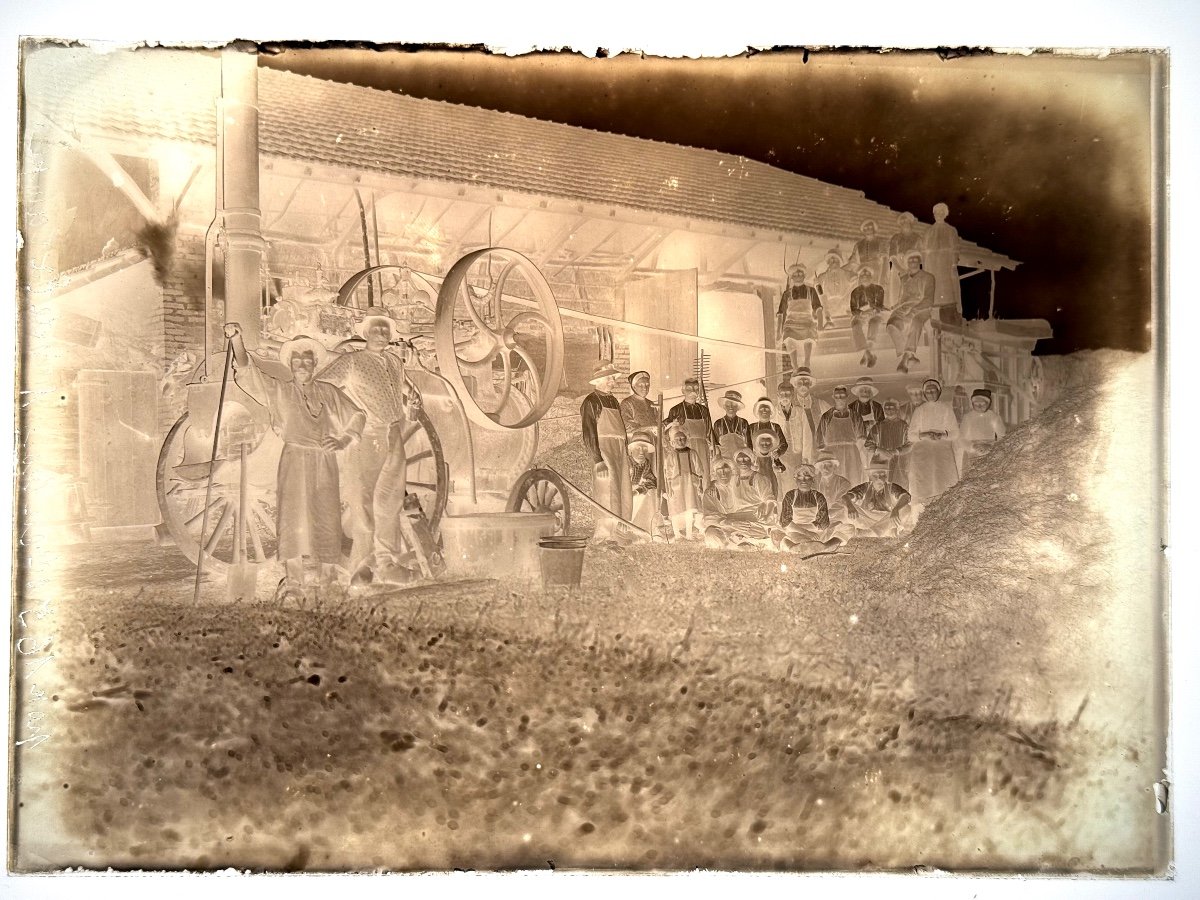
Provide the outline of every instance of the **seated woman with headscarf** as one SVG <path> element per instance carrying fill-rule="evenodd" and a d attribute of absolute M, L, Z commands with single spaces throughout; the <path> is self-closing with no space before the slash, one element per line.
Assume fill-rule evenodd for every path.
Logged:
<path fill-rule="evenodd" d="M 739 450 L 734 459 L 735 473 L 727 487 L 722 486 L 710 502 L 709 509 L 713 510 L 705 519 L 705 541 L 711 547 L 771 547 L 770 532 L 775 523 L 777 504 L 771 492 L 770 485 L 754 468 L 754 460 L 750 450 Z M 725 513 L 717 513 L 718 501 L 721 508 L 726 509 Z"/>
<path fill-rule="evenodd" d="M 834 550 L 846 543 L 854 530 L 831 516 L 826 499 L 821 493 L 815 490 L 816 470 L 812 465 L 802 464 L 795 472 L 796 487 L 785 494 L 781 503 L 778 525 L 772 532 L 772 539 L 776 547 L 783 550 L 799 550 L 806 553 L 813 553 Z"/>

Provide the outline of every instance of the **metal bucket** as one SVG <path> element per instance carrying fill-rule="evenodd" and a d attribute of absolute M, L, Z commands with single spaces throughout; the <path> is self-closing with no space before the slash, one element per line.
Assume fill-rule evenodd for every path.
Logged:
<path fill-rule="evenodd" d="M 532 579 L 537 577 L 538 563 L 536 554 L 539 539 L 553 534 L 558 525 L 554 513 L 538 513 L 500 512 L 442 517 L 440 528 L 447 570 L 453 575 L 498 578 Z"/>
<path fill-rule="evenodd" d="M 542 537 L 538 542 L 538 554 L 543 586 L 556 586 L 576 587 L 580 586 L 587 539 L 561 536 Z"/>

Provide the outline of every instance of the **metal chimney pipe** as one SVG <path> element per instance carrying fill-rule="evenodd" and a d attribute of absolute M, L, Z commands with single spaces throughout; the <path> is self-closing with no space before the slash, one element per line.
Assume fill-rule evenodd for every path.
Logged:
<path fill-rule="evenodd" d="M 265 246 L 261 233 L 261 214 L 259 204 L 259 154 L 258 131 L 257 55 L 254 50 L 239 49 L 235 44 L 222 52 L 218 139 L 219 178 L 218 201 L 223 222 L 222 237 L 224 248 L 224 322 L 239 322 L 247 348 L 256 349 L 259 343 L 262 285 L 261 275 Z M 220 333 L 222 322 L 209 323 L 217 332 L 211 346 L 222 347 L 224 342 Z"/>

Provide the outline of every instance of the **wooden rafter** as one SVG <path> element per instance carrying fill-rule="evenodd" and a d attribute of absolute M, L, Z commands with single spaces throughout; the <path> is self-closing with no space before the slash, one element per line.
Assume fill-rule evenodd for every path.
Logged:
<path fill-rule="evenodd" d="M 585 216 L 578 216 L 569 221 L 565 226 L 558 231 L 548 244 L 546 249 L 538 256 L 535 262 L 540 268 L 550 262 L 563 246 L 589 219 Z"/>
<path fill-rule="evenodd" d="M 672 232 L 668 229 L 664 229 L 653 234 L 634 251 L 633 258 L 616 274 L 616 282 L 619 284 L 625 281 L 645 259 L 655 252 Z"/>
<path fill-rule="evenodd" d="M 583 250 L 575 252 L 572 260 L 557 267 L 551 275 L 556 275 L 580 261 L 585 259 L 615 235 L 623 227 L 624 223 L 622 223 L 604 233 L 598 240 L 595 240 Z"/>
<path fill-rule="evenodd" d="M 717 266 L 712 267 L 705 272 L 701 279 L 702 284 L 711 284 L 719 280 L 737 262 L 744 259 L 757 245 L 758 241 L 750 241 L 745 246 L 730 254 L 719 262 Z"/>
<path fill-rule="evenodd" d="M 295 185 L 290 192 L 287 197 L 280 212 L 269 222 L 262 225 L 264 231 L 269 231 L 282 220 L 288 211 L 292 202 L 304 183 L 304 178 L 298 178 Z"/>

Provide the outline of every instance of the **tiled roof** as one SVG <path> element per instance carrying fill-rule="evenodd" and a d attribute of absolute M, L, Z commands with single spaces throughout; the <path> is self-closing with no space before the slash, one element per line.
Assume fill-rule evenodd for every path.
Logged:
<path fill-rule="evenodd" d="M 894 233 L 897 212 L 854 191 L 737 156 L 532 119 L 513 114 L 417 98 L 270 69 L 259 68 L 260 148 L 264 154 L 396 175 L 485 186 L 537 196 L 561 198 L 784 232 L 821 235 L 844 242 L 858 239 L 862 221 L 874 218 L 883 237 Z M 214 103 L 221 68 L 217 56 L 195 51 L 146 50 L 103 55 L 87 50 L 57 48 L 35 52 L 27 59 L 25 88 L 29 107 L 45 110 L 59 125 L 79 131 L 213 143 L 215 126 Z M 964 240 L 963 252 L 995 265 L 1014 266 L 1014 261 Z"/>

